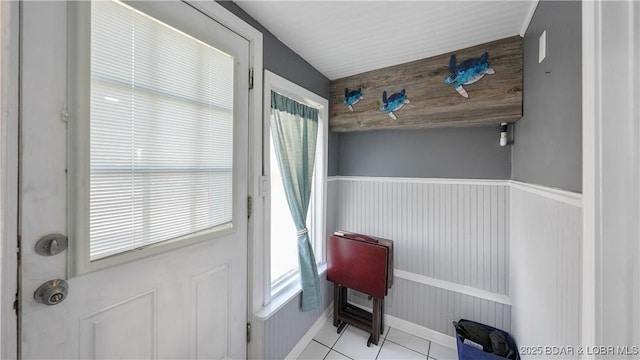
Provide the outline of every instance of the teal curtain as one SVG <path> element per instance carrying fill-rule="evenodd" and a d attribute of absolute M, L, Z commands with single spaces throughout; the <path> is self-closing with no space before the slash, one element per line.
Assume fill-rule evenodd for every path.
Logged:
<path fill-rule="evenodd" d="M 320 287 L 315 258 L 306 226 L 307 215 L 309 207 L 318 127 L 318 110 L 271 91 L 271 134 L 282 178 L 288 205 L 297 230 L 297 243 L 302 292 L 301 311 L 307 311 L 317 308 L 320 303 Z"/>

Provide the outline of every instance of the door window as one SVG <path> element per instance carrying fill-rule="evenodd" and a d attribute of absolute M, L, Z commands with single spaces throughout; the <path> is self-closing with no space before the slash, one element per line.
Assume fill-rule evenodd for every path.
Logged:
<path fill-rule="evenodd" d="M 122 3 L 115 1 L 92 2 L 91 11 L 89 210 L 89 254 L 92 261 L 197 233 L 231 226 L 233 209 L 233 123 L 234 57 Z"/>

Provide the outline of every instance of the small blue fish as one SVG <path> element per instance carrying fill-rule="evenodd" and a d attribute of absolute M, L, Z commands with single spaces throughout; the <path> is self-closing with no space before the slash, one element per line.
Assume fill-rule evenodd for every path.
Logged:
<path fill-rule="evenodd" d="M 380 108 L 381 111 L 387 112 L 390 117 L 394 120 L 398 119 L 393 112 L 398 110 L 402 108 L 405 104 L 410 102 L 405 93 L 405 89 L 402 89 L 399 93 L 395 93 L 387 99 L 387 95 L 386 91 L 383 91 L 383 104 Z"/>
<path fill-rule="evenodd" d="M 490 68 L 490 64 L 488 61 L 488 53 L 484 52 L 480 58 L 472 58 L 464 61 L 460 65 L 456 66 L 456 59 L 455 54 L 450 57 L 449 70 L 452 73 L 443 81 L 447 84 L 455 86 L 455 90 L 463 97 L 468 98 L 468 92 L 461 86 L 474 83 L 481 79 L 486 74 L 493 74 L 495 73 L 494 69 Z"/>
<path fill-rule="evenodd" d="M 349 109 L 350 111 L 354 111 L 353 109 L 353 105 L 357 103 L 362 99 L 364 99 L 364 97 L 362 93 L 361 88 L 359 88 L 350 92 L 349 92 L 348 88 L 345 88 L 345 96 L 343 102 Z"/>

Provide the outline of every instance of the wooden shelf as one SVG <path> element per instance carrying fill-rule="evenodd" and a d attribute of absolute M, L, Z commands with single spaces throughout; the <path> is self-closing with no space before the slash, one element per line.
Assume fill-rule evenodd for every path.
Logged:
<path fill-rule="evenodd" d="M 523 60 L 523 39 L 519 36 L 507 38 L 441 55 L 338 79 L 331 82 L 330 103 L 330 131 L 339 132 L 385 129 L 411 129 L 431 127 L 458 126 L 466 126 L 506 122 L 511 123 L 522 118 Z M 467 59 L 480 57 L 484 52 L 488 52 L 490 65 L 496 72 L 492 75 L 486 75 L 478 82 L 464 86 L 470 97 L 465 99 L 455 91 L 454 86 L 445 84 L 444 80 L 449 74 L 448 65 L 451 54 L 456 54 L 458 64 Z M 409 102 L 395 113 L 397 120 L 391 119 L 388 114 L 380 110 L 383 91 L 387 91 L 388 96 L 405 88 Z M 350 111 L 343 103 L 345 88 L 354 89 L 361 88 L 365 98 L 353 105 L 354 111 Z"/>

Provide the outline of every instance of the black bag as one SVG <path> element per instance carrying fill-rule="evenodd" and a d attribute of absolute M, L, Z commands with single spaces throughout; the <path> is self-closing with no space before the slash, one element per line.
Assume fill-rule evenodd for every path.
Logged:
<path fill-rule="evenodd" d="M 503 359 L 520 360 L 519 354 L 515 342 L 508 333 L 490 326 L 468 320 L 462 319 L 457 322 L 453 322 L 456 332 L 456 337 L 459 360 L 499 360 Z"/>
<path fill-rule="evenodd" d="M 508 341 L 503 333 L 495 330 L 488 334 L 490 339 L 494 355 L 495 354 L 504 357 L 508 357 L 513 352 L 509 347 Z"/>
<path fill-rule="evenodd" d="M 458 332 L 463 338 L 463 340 L 469 340 L 473 342 L 482 346 L 482 350 L 486 352 L 493 353 L 492 341 L 490 337 L 490 333 L 487 329 L 480 325 L 474 322 L 464 321 L 454 322 L 454 326 Z"/>

